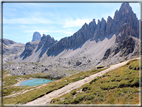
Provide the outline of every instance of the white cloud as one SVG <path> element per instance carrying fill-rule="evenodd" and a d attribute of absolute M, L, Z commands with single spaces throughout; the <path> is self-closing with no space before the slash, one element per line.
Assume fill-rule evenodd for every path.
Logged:
<path fill-rule="evenodd" d="M 53 32 L 60 33 L 66 35 L 66 36 L 70 36 L 74 34 L 76 32 L 74 31 L 69 29 L 63 30 L 64 29 L 60 29 L 58 30 L 50 31 Z"/>
<path fill-rule="evenodd" d="M 6 24 L 48 24 L 53 23 L 53 22 L 47 19 L 43 18 L 37 18 L 33 17 L 29 18 L 30 17 L 26 18 L 21 18 L 9 19 L 3 18 L 3 23 Z"/>
<path fill-rule="evenodd" d="M 52 36 L 53 35 L 57 37 L 60 38 L 58 40 L 62 38 L 63 37 L 59 37 L 57 36 L 62 35 L 64 37 L 70 36 L 74 34 L 76 32 L 71 29 L 60 29 L 56 28 L 58 29 L 54 28 L 56 29 L 51 29 L 45 30 L 46 29 L 41 30 L 41 29 L 27 30 L 23 31 L 31 34 L 31 35 L 36 31 L 40 33 L 42 37 L 43 34 L 47 35 L 51 35 Z M 55 35 L 55 34 L 56 34 L 57 35 Z M 56 37 L 56 39 L 57 39 L 57 38 Z"/>
<path fill-rule="evenodd" d="M 49 30 L 42 30 L 36 29 L 34 30 L 28 30 L 24 31 L 32 34 L 35 32 L 39 32 L 41 35 L 42 37 L 44 33 L 45 35 L 49 34 Z"/>
<path fill-rule="evenodd" d="M 75 20 L 72 19 L 65 21 L 63 28 L 72 27 L 79 26 L 80 27 L 85 23 L 89 24 L 90 23 L 92 19 L 80 19 L 78 18 Z"/>

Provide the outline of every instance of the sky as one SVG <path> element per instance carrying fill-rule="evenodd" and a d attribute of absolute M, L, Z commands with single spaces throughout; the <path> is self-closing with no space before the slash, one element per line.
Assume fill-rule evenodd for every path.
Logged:
<path fill-rule="evenodd" d="M 100 21 L 103 17 L 106 21 L 108 16 L 110 16 L 113 18 L 115 11 L 120 9 L 121 3 L 3 3 L 3 38 L 12 40 L 19 43 L 26 43 L 31 41 L 33 36 L 33 33 L 36 31 L 42 34 L 49 35 L 55 39 L 55 40 L 59 40 L 64 37 L 67 37 L 72 35 L 80 29 L 84 24 L 85 23 L 89 24 L 93 19 L 95 19 L 97 24 L 98 18 Z M 132 9 L 136 14 L 138 19 L 140 19 L 140 4 L 138 3 L 129 3 L 132 8 Z"/>

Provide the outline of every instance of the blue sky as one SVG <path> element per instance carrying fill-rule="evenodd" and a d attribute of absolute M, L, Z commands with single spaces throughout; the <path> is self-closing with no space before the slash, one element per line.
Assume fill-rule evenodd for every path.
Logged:
<path fill-rule="evenodd" d="M 50 36 L 55 38 L 53 39 L 59 40 L 64 37 L 70 36 L 81 28 L 81 27 L 85 22 L 89 24 L 94 18 L 95 19 L 97 23 L 98 18 L 100 21 L 102 17 L 107 20 L 107 17 L 110 16 L 113 18 L 115 11 L 120 9 L 121 3 L 3 3 L 3 38 L 13 40 L 16 42 L 24 43 L 28 42 L 32 40 L 33 33 L 36 31 L 40 32 L 42 34 L 50 35 Z M 140 4 L 138 3 L 129 3 L 132 8 L 134 12 L 137 16 L 139 20 L 140 18 Z"/>

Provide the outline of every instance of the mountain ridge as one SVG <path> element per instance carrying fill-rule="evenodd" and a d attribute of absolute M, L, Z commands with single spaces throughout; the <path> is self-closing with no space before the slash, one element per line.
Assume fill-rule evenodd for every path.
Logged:
<path fill-rule="evenodd" d="M 39 41 L 31 42 L 26 43 L 25 48 L 25 49 L 21 54 L 20 56 L 15 59 L 15 62 L 39 62 L 47 66 L 48 66 L 48 70 L 53 71 L 69 71 L 75 70 L 82 71 L 91 69 L 98 66 L 108 66 L 106 65 L 117 63 L 130 58 L 135 57 L 139 55 L 139 21 L 136 16 L 129 4 L 130 3 L 123 3 L 118 11 L 117 9 L 114 14 L 115 14 L 113 18 L 112 18 L 108 15 L 107 21 L 103 18 L 96 23 L 95 19 L 92 20 L 89 24 L 85 23 L 79 30 L 72 35 L 68 37 L 65 37 L 58 41 L 57 41 L 49 35 L 47 35 L 43 34 L 43 35 Z"/>
<path fill-rule="evenodd" d="M 108 35 L 114 34 L 118 35 L 118 33 L 121 33 L 122 36 L 119 36 L 116 41 L 117 42 L 118 42 L 125 38 L 124 36 L 128 36 L 130 35 L 134 36 L 139 37 L 138 33 L 138 23 L 134 23 L 130 21 L 134 21 L 138 22 L 138 19 L 137 19 L 135 14 L 133 13 L 132 9 L 129 5 L 129 3 L 123 3 L 120 8 L 118 12 L 118 10 L 116 10 L 113 20 L 109 15 L 107 21 L 103 18 L 100 20 L 102 21 L 98 20 L 98 24 L 97 25 L 94 18 L 93 21 L 88 24 L 85 23 L 82 27 L 81 29 L 80 29 L 72 35 L 73 36 L 63 38 L 55 44 L 52 45 L 46 52 L 48 56 L 52 55 L 56 55 L 52 53 L 56 52 L 54 51 L 59 51 L 73 47 L 77 47 L 76 48 L 83 44 L 85 42 L 92 37 L 93 37 L 93 40 L 96 40 L 97 43 L 99 40 L 103 40 Z M 119 25 L 118 22 L 121 20 L 122 20 Z M 127 24 L 125 22 L 131 22 Z M 132 18 L 130 17 L 131 15 L 132 17 Z"/>

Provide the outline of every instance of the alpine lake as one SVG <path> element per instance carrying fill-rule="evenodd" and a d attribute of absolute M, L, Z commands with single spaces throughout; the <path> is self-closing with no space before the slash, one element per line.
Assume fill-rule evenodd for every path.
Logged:
<path fill-rule="evenodd" d="M 34 86 L 44 84 L 55 81 L 55 80 L 44 79 L 34 78 L 36 79 L 32 79 L 26 80 L 24 81 L 19 84 L 21 86 Z"/>

